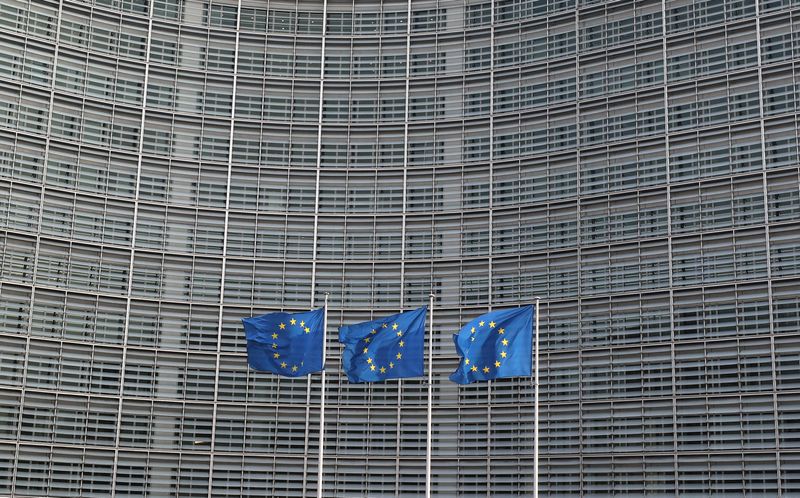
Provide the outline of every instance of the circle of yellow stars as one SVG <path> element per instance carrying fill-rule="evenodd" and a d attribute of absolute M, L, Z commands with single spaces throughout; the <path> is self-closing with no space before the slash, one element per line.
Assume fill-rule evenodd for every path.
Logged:
<path fill-rule="evenodd" d="M 293 317 L 288 321 L 289 325 L 300 329 L 301 333 L 309 334 L 311 330 L 304 320 L 298 321 Z M 305 364 L 302 360 L 299 365 L 295 364 L 289 365 L 286 361 L 281 361 L 280 366 L 282 369 L 289 370 L 292 372 L 296 372 Z M 278 327 L 278 331 L 272 333 L 271 338 L 275 341 L 279 338 L 279 331 L 287 331 L 287 325 L 285 322 L 281 322 Z M 275 351 L 273 354 L 273 358 L 277 360 L 281 358 L 280 352 Z M 273 350 L 279 348 L 277 342 L 273 342 L 271 346 Z"/>
<path fill-rule="evenodd" d="M 371 356 L 367 356 L 366 362 L 372 372 L 376 372 L 380 375 L 384 375 L 396 367 L 395 360 L 399 363 L 403 357 L 402 351 L 397 351 L 394 360 L 388 362 L 388 368 L 384 365 L 378 365 Z M 397 345 L 401 350 L 405 345 L 404 333 L 399 327 L 398 323 L 392 323 L 391 327 L 391 331 L 398 339 Z M 372 338 L 380 331 L 377 329 L 372 329 L 369 335 L 364 337 L 362 355 L 369 355 L 369 349 Z M 383 323 L 379 328 L 382 333 L 386 328 L 388 333 L 389 324 Z"/>
<path fill-rule="evenodd" d="M 468 367 L 468 372 L 475 372 L 482 371 L 485 375 L 491 372 L 492 367 L 488 365 L 484 365 L 481 369 L 478 365 L 473 364 L 467 355 L 465 353 L 464 361 L 464 365 Z M 502 365 L 502 360 L 508 357 L 508 353 L 505 348 L 509 346 L 509 340 L 504 336 L 500 342 L 503 348 L 500 353 L 499 357 L 494 363 L 494 368 L 497 369 Z M 470 329 L 470 341 L 475 342 L 475 334 L 480 331 L 480 329 L 487 325 L 486 321 L 482 321 L 478 322 L 478 327 L 472 326 Z M 496 329 L 497 323 L 493 321 L 488 322 L 488 333 Z M 505 328 L 497 328 L 496 331 L 499 337 L 505 334 Z"/>

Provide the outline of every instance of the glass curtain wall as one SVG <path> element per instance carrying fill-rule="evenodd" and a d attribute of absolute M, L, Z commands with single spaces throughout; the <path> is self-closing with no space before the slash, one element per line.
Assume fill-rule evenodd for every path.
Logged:
<path fill-rule="evenodd" d="M 240 318 L 269 311 L 310 309 L 330 294 L 324 497 L 422 497 L 424 492 L 427 389 L 422 378 L 352 386 L 341 373 L 337 326 L 418 307 L 435 292 L 432 493 L 441 497 L 531 496 L 533 468 L 533 380 L 518 378 L 460 387 L 446 380 L 457 362 L 451 336 L 463 322 L 487 310 L 528 304 L 541 295 L 541 496 L 794 496 L 800 494 L 800 154 L 800 3 L 796 0 L 258 0 L 0 0 L 0 496 L 168 497 L 316 496 L 320 378 L 284 379 L 248 370 Z"/>

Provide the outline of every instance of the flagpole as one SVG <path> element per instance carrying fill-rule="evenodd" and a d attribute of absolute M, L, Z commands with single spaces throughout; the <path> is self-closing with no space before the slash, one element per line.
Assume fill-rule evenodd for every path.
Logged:
<path fill-rule="evenodd" d="M 533 497 L 538 498 L 539 490 L 539 486 L 538 482 L 539 478 L 539 385 L 540 381 L 539 370 L 539 326 L 540 304 L 540 296 L 535 297 L 535 309 L 534 348 L 535 352 L 534 363 L 534 453 Z"/>
<path fill-rule="evenodd" d="M 428 337 L 428 389 L 427 412 L 426 454 L 425 494 L 426 498 L 431 498 L 431 466 L 432 444 L 432 389 L 433 367 L 433 314 L 434 294 L 430 292 L 429 299 L 430 327 L 430 333 Z"/>
<path fill-rule="evenodd" d="M 322 498 L 323 490 L 322 484 L 323 480 L 324 444 L 325 397 L 326 381 L 326 374 L 325 367 L 327 343 L 327 326 L 328 304 L 329 293 L 325 292 L 323 327 L 322 367 L 321 378 L 320 418 L 319 419 L 319 446 L 318 469 L 317 498 Z"/>

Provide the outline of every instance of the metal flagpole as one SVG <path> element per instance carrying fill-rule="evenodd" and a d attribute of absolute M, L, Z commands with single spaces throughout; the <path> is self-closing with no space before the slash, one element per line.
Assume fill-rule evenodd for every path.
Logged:
<path fill-rule="evenodd" d="M 427 414 L 426 454 L 425 494 L 426 498 L 431 498 L 431 466 L 432 444 L 432 388 L 433 366 L 433 307 L 435 294 L 431 293 L 429 296 L 429 304 L 430 322 L 428 340 L 429 345 L 428 350 L 428 391 Z"/>
<path fill-rule="evenodd" d="M 319 446 L 318 469 L 317 498 L 322 498 L 323 494 L 323 489 L 322 485 L 323 481 L 324 439 L 325 401 L 326 379 L 325 363 L 326 359 L 327 339 L 327 327 L 328 301 L 329 293 L 325 292 L 323 327 L 322 369 L 321 376 L 321 393 L 319 427 Z"/>
<path fill-rule="evenodd" d="M 539 484 L 538 485 L 539 473 L 539 385 L 540 381 L 539 370 L 539 326 L 540 304 L 540 296 L 535 297 L 535 306 L 534 347 L 535 351 L 534 364 L 534 465 L 533 488 L 533 498 L 538 498 Z"/>

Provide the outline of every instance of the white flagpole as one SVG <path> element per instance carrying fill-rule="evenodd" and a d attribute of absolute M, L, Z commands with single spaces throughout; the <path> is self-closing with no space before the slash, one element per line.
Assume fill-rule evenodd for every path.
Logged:
<path fill-rule="evenodd" d="M 433 367 L 433 307 L 435 295 L 432 292 L 429 296 L 429 306 L 430 320 L 428 340 L 429 345 L 428 350 L 428 389 L 427 412 L 426 454 L 425 494 L 426 498 L 431 498 L 431 466 L 432 444 L 432 389 Z"/>
<path fill-rule="evenodd" d="M 539 326 L 540 304 L 540 297 L 535 297 L 535 308 L 534 347 L 535 351 L 534 364 L 534 464 L 533 487 L 533 498 L 538 498 L 539 490 L 539 486 L 538 482 L 539 478 L 539 385 L 540 381 L 539 370 Z"/>
<path fill-rule="evenodd" d="M 327 343 L 327 327 L 328 301 L 329 293 L 325 292 L 323 327 L 323 341 L 322 356 L 321 389 L 320 408 L 319 429 L 319 446 L 318 469 L 317 498 L 322 498 L 323 493 L 323 489 L 322 485 L 323 481 L 324 441 L 325 400 L 326 380 L 326 374 L 325 367 Z"/>

